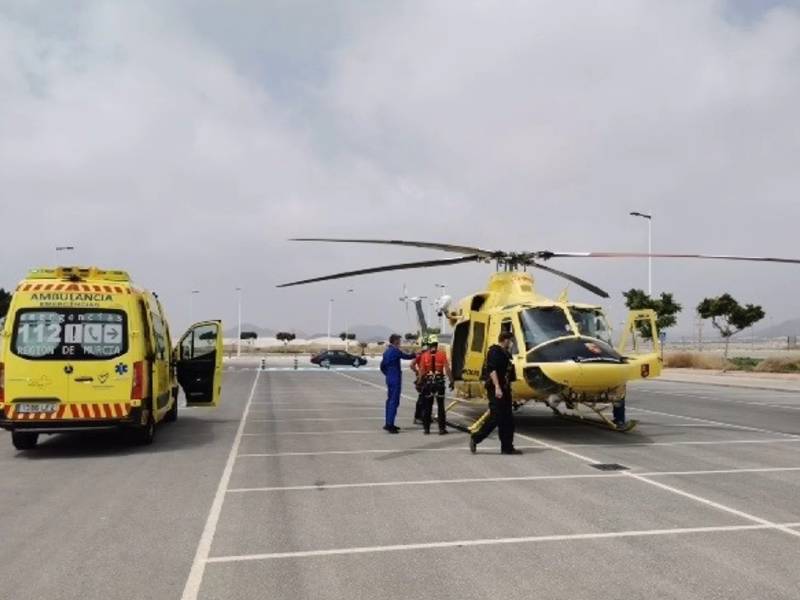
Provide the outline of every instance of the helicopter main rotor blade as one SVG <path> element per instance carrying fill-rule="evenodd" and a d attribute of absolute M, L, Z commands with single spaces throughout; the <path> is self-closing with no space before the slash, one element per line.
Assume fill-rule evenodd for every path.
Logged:
<path fill-rule="evenodd" d="M 278 285 L 277 287 L 282 288 L 324 281 L 351 277 L 361 275 L 391 271 L 451 265 L 470 262 L 479 262 L 485 258 L 475 254 L 458 257 L 443 259 L 405 263 L 362 269 L 297 281 Z"/>
<path fill-rule="evenodd" d="M 568 280 L 585 289 L 603 298 L 608 298 L 609 294 L 602 289 L 580 278 L 550 267 L 534 262 L 530 262 L 529 265 L 533 267 L 556 275 Z"/>
<path fill-rule="evenodd" d="M 542 251 L 533 253 L 536 258 L 543 260 L 547 260 L 551 258 L 645 258 L 665 258 L 721 260 L 767 262 L 800 264 L 800 259 L 772 257 L 743 256 L 735 255 L 720 255 L 673 253 L 646 253 L 624 252 L 562 252 Z"/>
<path fill-rule="evenodd" d="M 505 253 L 467 246 L 441 243 L 399 240 L 354 239 L 326 238 L 290 238 L 290 241 L 303 241 L 345 243 L 378 244 L 421 248 L 465 254 L 476 255 L 486 258 L 498 258 L 504 255 Z"/>

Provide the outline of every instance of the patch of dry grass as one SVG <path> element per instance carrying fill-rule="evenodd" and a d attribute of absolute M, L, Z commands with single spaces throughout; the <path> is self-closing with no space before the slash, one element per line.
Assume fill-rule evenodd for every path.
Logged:
<path fill-rule="evenodd" d="M 785 373 L 795 373 L 800 372 L 800 358 L 795 356 L 793 357 L 770 357 L 765 359 L 759 363 L 753 371 L 760 372 Z"/>
<path fill-rule="evenodd" d="M 686 368 L 716 370 L 723 370 L 729 367 L 723 357 L 710 354 L 690 352 L 676 352 L 672 353 L 666 353 L 664 357 L 664 366 L 668 368 Z"/>

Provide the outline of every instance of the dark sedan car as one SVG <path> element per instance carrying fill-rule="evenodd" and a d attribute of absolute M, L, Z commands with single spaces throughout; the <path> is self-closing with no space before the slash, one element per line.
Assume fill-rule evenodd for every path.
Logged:
<path fill-rule="evenodd" d="M 362 356 L 357 356 L 341 350 L 327 350 L 319 353 L 311 358 L 312 363 L 324 368 L 328 368 L 332 365 L 347 365 L 355 367 L 359 367 L 367 364 L 367 359 Z"/>

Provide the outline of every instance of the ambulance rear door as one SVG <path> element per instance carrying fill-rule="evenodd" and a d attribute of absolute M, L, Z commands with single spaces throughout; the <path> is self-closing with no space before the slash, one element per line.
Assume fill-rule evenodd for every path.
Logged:
<path fill-rule="evenodd" d="M 59 311 L 29 307 L 17 310 L 9 314 L 3 330 L 3 343 L 7 349 L 3 356 L 4 400 L 9 406 L 5 416 L 19 419 L 33 418 L 43 414 L 54 417 L 63 410 L 69 399 L 69 374 L 61 354 L 62 316 Z"/>
<path fill-rule="evenodd" d="M 222 321 L 217 320 L 197 323 L 191 326 L 181 338 L 175 351 L 177 380 L 186 395 L 187 406 L 216 407 L 220 401 L 222 372 L 223 344 Z"/>

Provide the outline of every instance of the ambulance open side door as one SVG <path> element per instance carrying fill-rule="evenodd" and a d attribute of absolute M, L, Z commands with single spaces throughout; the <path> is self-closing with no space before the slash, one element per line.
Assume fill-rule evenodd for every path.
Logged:
<path fill-rule="evenodd" d="M 194 323 L 182 336 L 175 350 L 175 364 L 177 380 L 184 392 L 188 406 L 216 407 L 219 403 L 221 394 L 223 347 L 222 321 L 216 320 Z"/>

